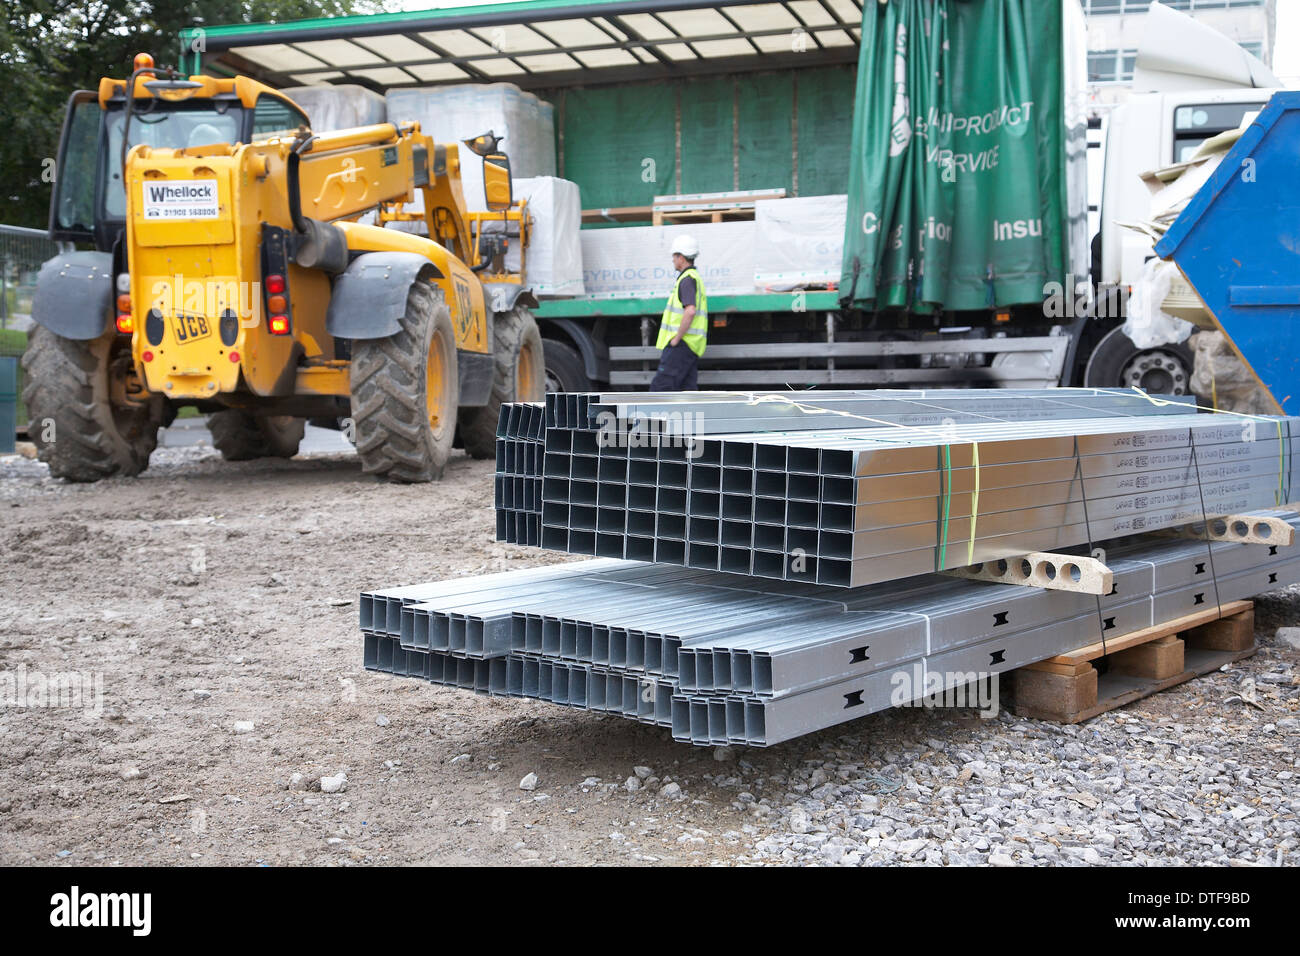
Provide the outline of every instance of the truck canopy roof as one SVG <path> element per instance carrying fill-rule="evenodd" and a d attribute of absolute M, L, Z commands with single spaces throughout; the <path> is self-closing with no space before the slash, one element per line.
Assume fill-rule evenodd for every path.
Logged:
<path fill-rule="evenodd" d="M 856 63 L 862 23 L 862 0 L 729 0 L 709 5 L 696 0 L 623 0 L 577 3 L 566 0 L 522 0 L 471 7 L 301 20 L 275 24 L 239 24 L 186 29 L 181 32 L 181 67 L 188 73 L 245 74 L 277 87 L 305 84 L 354 83 L 377 89 L 447 83 L 504 81 L 535 89 Z"/>

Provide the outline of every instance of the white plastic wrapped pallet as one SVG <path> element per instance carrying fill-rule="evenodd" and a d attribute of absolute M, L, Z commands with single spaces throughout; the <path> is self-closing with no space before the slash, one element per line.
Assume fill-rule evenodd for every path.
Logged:
<path fill-rule="evenodd" d="M 306 112 L 314 132 L 330 132 L 386 122 L 387 112 L 383 96 L 358 85 L 342 84 L 293 87 L 281 91 Z"/>
<path fill-rule="evenodd" d="M 582 295 L 584 291 L 582 249 L 580 239 L 581 217 L 581 202 L 577 183 L 554 177 L 533 177 L 513 180 L 514 199 L 526 199 L 530 226 L 530 237 L 526 259 L 525 287 L 540 297 L 565 297 Z M 510 271 L 518 270 L 520 261 L 518 244 L 512 244 L 507 252 L 506 263 Z"/>
<path fill-rule="evenodd" d="M 518 178 L 556 175 L 554 112 L 552 105 L 510 83 L 464 84 L 392 90 L 386 96 L 388 120 L 395 123 L 418 120 L 422 131 L 439 143 L 460 143 L 462 186 L 467 208 L 480 211 L 485 209 L 481 159 L 463 145 L 462 141 L 490 131 L 503 138 L 501 145 L 510 158 L 513 177 Z M 421 197 L 417 194 L 412 211 L 422 211 Z"/>
<path fill-rule="evenodd" d="M 629 227 L 584 230 L 580 233 L 585 291 L 588 296 L 609 297 L 667 297 L 675 277 L 670 250 L 673 239 L 680 234 L 689 234 L 697 240 L 701 251 L 696 263 L 709 295 L 751 293 L 755 291 L 755 252 L 757 227 L 754 221 L 667 226 Z"/>
<path fill-rule="evenodd" d="M 757 286 L 775 291 L 784 291 L 806 285 L 838 282 L 841 273 L 847 202 L 846 194 L 759 201 L 755 203 L 755 220 L 757 231 L 755 246 L 755 281 Z"/>

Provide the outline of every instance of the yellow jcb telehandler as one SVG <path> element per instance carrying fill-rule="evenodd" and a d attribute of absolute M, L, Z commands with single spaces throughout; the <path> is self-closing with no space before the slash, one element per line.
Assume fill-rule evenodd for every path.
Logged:
<path fill-rule="evenodd" d="M 414 124 L 385 124 L 314 135 L 307 116 L 284 95 L 248 78 L 179 77 L 140 55 L 128 80 L 101 79 L 98 90 L 74 93 L 65 118 L 50 217 L 51 237 L 94 246 L 51 259 L 40 272 L 32 309 L 35 327 L 25 358 L 30 433 L 54 475 L 78 482 L 139 473 L 146 467 L 160 429 L 186 404 L 208 413 L 214 444 L 228 460 L 295 455 L 307 419 L 343 428 L 353 440 L 365 470 L 403 482 L 438 479 L 456 439 L 475 457 L 492 457 L 500 403 L 542 399 L 544 384 L 542 342 L 520 274 L 505 271 L 506 244 L 517 241 L 525 258 L 528 239 L 524 204 L 512 201 L 509 161 L 491 132 L 464 144 L 482 158 L 488 212 L 467 212 L 461 185 L 462 146 L 435 143 Z M 429 239 L 382 226 L 418 216 L 403 208 L 420 189 Z M 356 221 L 373 209 L 379 226 Z"/>

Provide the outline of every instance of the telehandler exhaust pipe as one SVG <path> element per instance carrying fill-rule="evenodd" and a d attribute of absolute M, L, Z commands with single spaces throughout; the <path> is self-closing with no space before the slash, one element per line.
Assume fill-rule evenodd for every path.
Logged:
<path fill-rule="evenodd" d="M 347 268 L 349 261 L 349 253 L 344 232 L 332 224 L 304 216 L 302 212 L 299 175 L 300 155 L 296 149 L 288 156 L 287 181 L 289 212 L 294 228 L 293 259 L 298 265 L 336 275 L 343 273 Z"/>

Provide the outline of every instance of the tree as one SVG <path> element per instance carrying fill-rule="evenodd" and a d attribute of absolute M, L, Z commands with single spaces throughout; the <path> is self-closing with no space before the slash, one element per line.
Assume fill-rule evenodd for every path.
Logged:
<path fill-rule="evenodd" d="M 7 0 L 0 21 L 0 138 L 0 223 L 44 228 L 47 222 L 51 175 L 67 99 L 76 89 L 94 89 L 101 76 L 126 77 L 136 52 L 151 52 L 159 64 L 176 62 L 181 28 L 244 22 L 275 22 L 383 9 L 378 0 L 125 0 Z"/>

